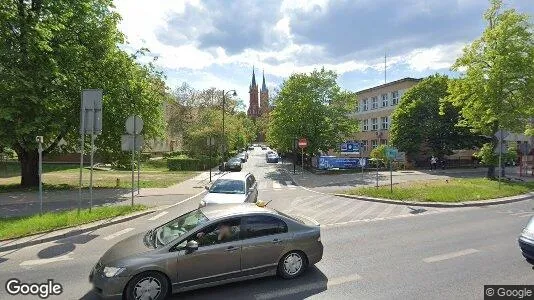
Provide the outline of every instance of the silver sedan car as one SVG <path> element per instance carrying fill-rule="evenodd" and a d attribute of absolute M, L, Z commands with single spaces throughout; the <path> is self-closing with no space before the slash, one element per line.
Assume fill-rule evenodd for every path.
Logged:
<path fill-rule="evenodd" d="M 89 278 L 93 284 L 95 292 L 104 298 L 133 299 L 163 299 L 172 293 L 266 276 L 278 275 L 287 279 L 299 276 L 307 267 L 321 261 L 323 253 L 319 225 L 312 222 L 291 217 L 272 209 L 261 207 L 254 204 L 230 204 L 226 205 L 209 206 L 189 212 L 167 223 L 143 233 L 129 237 L 112 246 L 101 258 L 91 271 Z"/>

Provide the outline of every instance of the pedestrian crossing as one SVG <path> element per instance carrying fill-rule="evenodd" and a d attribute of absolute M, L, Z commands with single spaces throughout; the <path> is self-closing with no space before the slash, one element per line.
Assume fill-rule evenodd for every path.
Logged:
<path fill-rule="evenodd" d="M 260 191 L 265 190 L 277 190 L 292 189 L 296 189 L 297 185 L 292 181 L 280 180 L 281 181 L 275 180 L 264 180 L 258 182 L 258 188 Z"/>
<path fill-rule="evenodd" d="M 293 197 L 288 207 L 280 207 L 280 210 L 290 215 L 303 216 L 313 219 L 323 226 L 332 226 L 357 222 L 368 222 L 416 216 L 422 214 L 434 214 L 452 210 L 449 208 L 413 208 L 408 206 L 364 201 L 339 197 L 328 194 L 316 194 Z"/>

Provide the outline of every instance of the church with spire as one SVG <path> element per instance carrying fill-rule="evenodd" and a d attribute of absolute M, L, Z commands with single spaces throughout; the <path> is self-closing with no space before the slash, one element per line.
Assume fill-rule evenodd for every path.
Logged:
<path fill-rule="evenodd" d="M 247 113 L 248 116 L 255 119 L 256 118 L 264 115 L 268 115 L 270 110 L 269 105 L 269 93 L 266 85 L 264 71 L 263 76 L 261 90 L 258 90 L 258 86 L 256 82 L 255 73 L 254 67 L 253 69 L 252 76 L 252 80 L 249 89 L 249 107 Z"/>

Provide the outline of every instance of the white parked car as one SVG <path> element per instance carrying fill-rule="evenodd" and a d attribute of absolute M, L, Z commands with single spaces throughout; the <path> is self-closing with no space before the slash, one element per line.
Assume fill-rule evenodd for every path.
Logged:
<path fill-rule="evenodd" d="M 225 174 L 217 179 L 210 187 L 205 188 L 209 191 L 200 202 L 199 207 L 203 207 L 207 205 L 215 204 L 246 203 L 246 202 L 255 203 L 258 197 L 258 191 L 256 179 L 251 173 L 237 172 Z"/>

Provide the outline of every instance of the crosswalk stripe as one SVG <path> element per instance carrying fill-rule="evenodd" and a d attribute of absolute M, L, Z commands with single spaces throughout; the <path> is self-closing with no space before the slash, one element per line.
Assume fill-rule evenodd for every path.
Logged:
<path fill-rule="evenodd" d="M 329 208 L 321 211 L 316 214 L 312 215 L 312 217 L 319 219 L 323 218 L 324 217 L 328 217 L 333 215 L 336 216 L 335 212 L 342 211 L 343 211 L 352 205 L 353 205 L 353 201 L 344 201 L 341 203 L 333 203 L 332 207 Z"/>
<path fill-rule="evenodd" d="M 279 189 L 281 188 L 281 184 L 276 181 L 273 181 L 273 185 L 272 183 L 274 189 Z"/>
<path fill-rule="evenodd" d="M 110 240 L 115 238 L 119 236 L 127 233 L 135 229 L 133 228 L 126 228 L 122 230 L 114 233 L 114 234 L 109 235 L 103 238 L 105 240 Z"/>
<path fill-rule="evenodd" d="M 150 218 L 148 218 L 149 221 L 153 221 L 158 219 L 167 214 L 168 212 L 166 211 L 164 211 Z"/>
<path fill-rule="evenodd" d="M 333 215 L 331 218 L 325 219 L 324 224 L 338 222 L 342 220 L 348 216 L 352 215 L 368 202 L 361 201 L 353 202 L 353 206 L 349 209 L 350 208 L 345 209 L 345 211 L 341 213 Z"/>
<path fill-rule="evenodd" d="M 387 206 L 381 213 L 377 215 L 377 219 L 378 218 L 386 217 L 392 213 L 396 206 L 391 204 Z"/>
<path fill-rule="evenodd" d="M 367 209 L 361 212 L 352 219 L 359 219 L 366 216 L 374 210 L 374 209 L 379 207 L 383 205 L 378 203 L 373 202 Z"/>
<path fill-rule="evenodd" d="M 59 256 L 57 257 L 40 259 L 23 261 L 20 265 L 21 266 L 29 266 L 40 265 L 57 262 L 62 261 L 70 260 L 74 259 L 68 255 L 70 254 L 66 254 L 66 255 Z"/>

